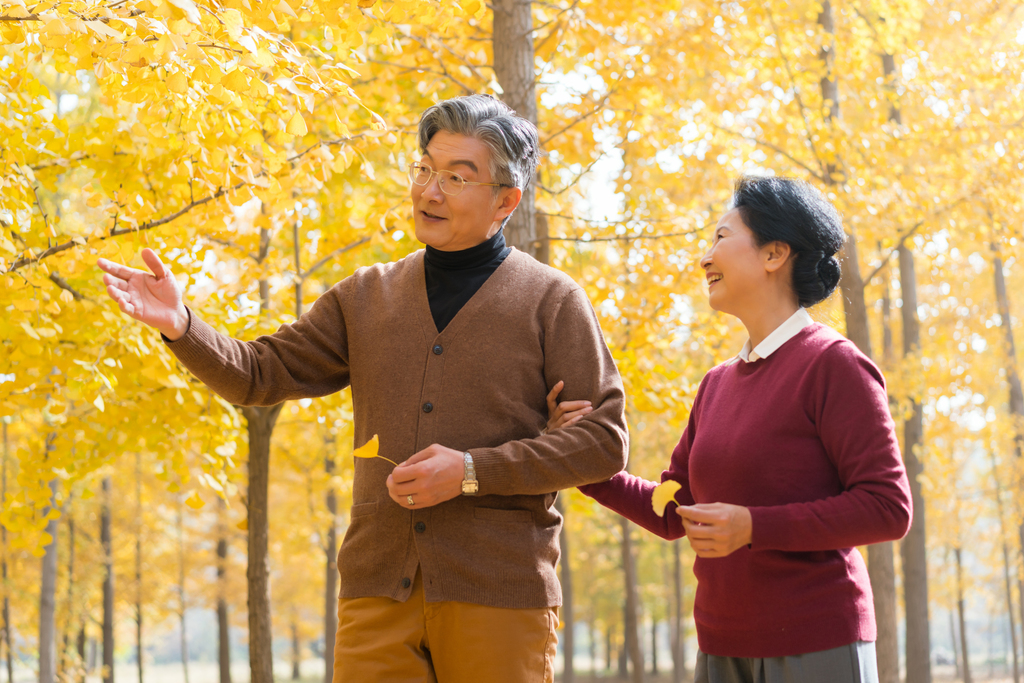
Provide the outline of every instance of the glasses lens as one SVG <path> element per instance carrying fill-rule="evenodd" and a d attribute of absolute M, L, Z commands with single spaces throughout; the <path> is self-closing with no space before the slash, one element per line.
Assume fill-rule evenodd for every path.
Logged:
<path fill-rule="evenodd" d="M 418 163 L 412 163 L 409 168 L 409 174 L 411 181 L 418 185 L 424 185 L 429 181 L 431 174 L 430 169 Z"/>
<path fill-rule="evenodd" d="M 450 171 L 438 171 L 440 189 L 450 196 L 458 195 L 463 189 L 465 185 L 464 179 L 459 175 Z"/>

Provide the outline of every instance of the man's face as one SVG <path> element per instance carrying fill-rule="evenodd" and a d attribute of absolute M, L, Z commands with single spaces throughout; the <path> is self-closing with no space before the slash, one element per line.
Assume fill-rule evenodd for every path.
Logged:
<path fill-rule="evenodd" d="M 425 186 L 411 184 L 411 196 L 413 203 L 416 238 L 423 243 L 443 251 L 458 251 L 478 245 L 493 236 L 500 228 L 502 222 L 518 205 L 522 192 L 517 188 L 496 187 L 467 184 L 456 197 L 441 192 L 436 174 Z M 475 138 L 440 131 L 433 136 L 420 163 L 434 171 L 447 170 L 457 173 L 467 181 L 485 183 L 494 183 L 490 171 L 490 151 L 483 142 Z"/>

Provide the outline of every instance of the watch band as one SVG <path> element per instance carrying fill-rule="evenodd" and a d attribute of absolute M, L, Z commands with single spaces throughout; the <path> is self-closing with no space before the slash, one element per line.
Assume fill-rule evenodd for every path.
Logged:
<path fill-rule="evenodd" d="M 479 484 L 476 478 L 475 467 L 471 454 L 468 452 L 464 452 L 464 479 L 462 483 L 462 494 L 470 496 L 476 495 L 479 489 Z"/>

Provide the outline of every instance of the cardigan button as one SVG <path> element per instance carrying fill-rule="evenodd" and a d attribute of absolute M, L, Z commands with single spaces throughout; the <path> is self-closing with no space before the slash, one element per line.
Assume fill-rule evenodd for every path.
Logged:
<path fill-rule="evenodd" d="M 414 525 L 415 531 L 421 534 L 425 532 L 426 526 L 424 522 L 420 521 Z"/>
<path fill-rule="evenodd" d="M 423 403 L 422 409 L 424 413 L 429 413 L 433 410 L 433 406 L 432 403 L 428 402 L 424 404 Z"/>
<path fill-rule="evenodd" d="M 435 355 L 441 355 L 443 352 L 443 347 L 439 344 L 434 346 L 432 350 Z"/>
<path fill-rule="evenodd" d="M 406 577 L 402 579 L 401 584 L 402 588 L 406 589 L 410 587 L 411 583 L 411 580 L 407 577 Z"/>

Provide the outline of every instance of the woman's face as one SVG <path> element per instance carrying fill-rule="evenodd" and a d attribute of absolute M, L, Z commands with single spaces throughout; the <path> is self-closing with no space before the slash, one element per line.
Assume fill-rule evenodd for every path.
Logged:
<path fill-rule="evenodd" d="M 754 234 L 743 222 L 739 210 L 733 209 L 723 215 L 716 226 L 711 246 L 699 263 L 705 271 L 709 289 L 709 303 L 714 310 L 742 317 L 742 313 L 752 305 L 756 305 L 756 300 L 767 284 L 767 273 L 765 269 L 763 249 L 756 245 Z"/>

